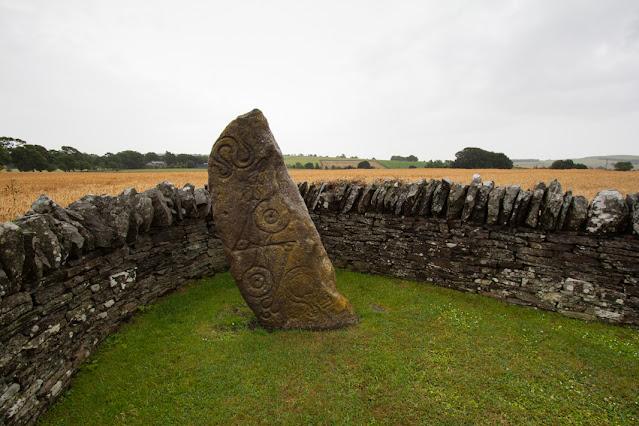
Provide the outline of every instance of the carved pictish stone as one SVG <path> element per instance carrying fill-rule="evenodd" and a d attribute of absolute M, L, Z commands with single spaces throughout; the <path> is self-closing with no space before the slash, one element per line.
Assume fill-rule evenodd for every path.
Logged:
<path fill-rule="evenodd" d="M 239 117 L 228 125 L 214 145 L 208 160 L 209 183 L 214 218 L 232 274 L 242 295 L 262 326 L 269 330 L 301 329 L 318 330 L 337 329 L 358 322 L 352 306 L 337 290 L 334 270 L 297 187 L 288 173 L 280 150 L 262 113 L 257 109 Z"/>

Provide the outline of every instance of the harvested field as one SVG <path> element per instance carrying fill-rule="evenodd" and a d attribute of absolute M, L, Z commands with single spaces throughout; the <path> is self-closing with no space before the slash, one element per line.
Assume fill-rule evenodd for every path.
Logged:
<path fill-rule="evenodd" d="M 155 171 L 149 172 L 118 173 L 108 172 L 56 172 L 52 173 L 26 172 L 0 172 L 0 221 L 10 220 L 20 214 L 24 214 L 39 195 L 44 193 L 65 207 L 87 194 L 110 194 L 115 195 L 128 188 L 134 187 L 140 192 L 153 187 L 163 180 L 167 180 L 181 188 L 186 182 L 202 188 L 209 179 L 205 170 L 188 172 Z M 639 171 L 621 172 L 598 170 L 551 170 L 547 169 L 505 170 L 488 169 L 478 170 L 452 169 L 423 169 L 413 169 L 291 170 L 290 174 L 296 182 L 307 181 L 311 183 L 318 182 L 352 180 L 368 183 L 375 179 L 380 180 L 388 178 L 405 182 L 416 181 L 421 178 L 436 179 L 448 178 L 456 182 L 470 183 L 473 173 L 480 173 L 484 181 L 493 179 L 497 185 L 520 184 L 524 189 L 531 188 L 539 181 L 550 182 L 554 177 L 562 183 L 564 191 L 572 189 L 574 195 L 585 195 L 590 201 L 598 191 L 605 189 L 617 189 L 624 195 L 639 192 Z"/>

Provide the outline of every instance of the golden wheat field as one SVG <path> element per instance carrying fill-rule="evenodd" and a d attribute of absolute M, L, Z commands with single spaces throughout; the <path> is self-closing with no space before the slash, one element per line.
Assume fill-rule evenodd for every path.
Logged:
<path fill-rule="evenodd" d="M 368 183 L 375 179 L 380 180 L 387 178 L 405 182 L 416 181 L 421 178 L 434 179 L 448 178 L 455 182 L 470 183 L 473 174 L 479 173 L 484 181 L 493 180 L 498 185 L 520 184 L 524 189 L 532 188 L 538 181 L 549 182 L 556 177 L 562 185 L 564 190 L 572 189 L 574 195 L 585 195 L 590 201 L 598 191 L 606 189 L 616 189 L 624 195 L 639 192 L 639 171 L 621 172 L 598 170 L 565 170 L 531 169 L 502 170 L 490 169 L 475 170 L 457 169 L 353 169 L 351 170 L 291 170 L 290 174 L 296 182 L 308 181 L 310 183 L 347 180 Z M 208 179 L 206 171 L 201 170 L 190 172 L 173 172 L 169 171 L 121 173 L 105 172 L 55 172 L 51 173 L 29 172 L 0 172 L 0 221 L 6 221 L 25 213 L 33 202 L 40 194 L 45 193 L 55 201 L 65 207 L 87 194 L 117 194 L 128 188 L 134 187 L 140 192 L 155 186 L 163 180 L 168 180 L 180 188 L 189 182 L 198 187 L 203 187 Z"/>

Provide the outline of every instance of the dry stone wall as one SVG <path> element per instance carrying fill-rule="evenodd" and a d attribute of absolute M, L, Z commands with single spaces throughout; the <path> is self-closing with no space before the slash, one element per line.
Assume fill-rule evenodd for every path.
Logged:
<path fill-rule="evenodd" d="M 65 209 L 44 195 L 39 198 L 25 216 L 0 225 L 0 372 L 0 422 L 22 424 L 34 422 L 37 417 L 67 386 L 81 364 L 101 342 L 140 307 L 153 303 L 159 297 L 178 288 L 189 280 L 212 275 L 228 269 L 211 215 L 210 198 L 206 190 L 188 185 L 180 190 L 166 181 L 141 195 L 131 188 L 116 197 L 88 195 Z"/>
<path fill-rule="evenodd" d="M 592 202 L 564 191 L 556 180 L 525 191 L 518 186 L 498 187 L 476 175 L 469 184 L 430 180 L 404 184 L 388 180 L 364 186 L 348 183 L 299 184 L 299 189 L 329 255 L 336 267 L 417 280 L 502 299 L 508 302 L 550 310 L 586 320 L 593 319 L 639 327 L 639 193 L 624 197 L 616 191 L 602 191 Z M 165 181 L 141 194 L 130 188 L 116 197 L 88 195 L 65 209 L 43 194 L 26 215 L 0 225 L 0 420 L 5 423 L 32 424 L 40 413 L 65 390 L 78 368 L 100 342 L 139 309 L 189 281 L 229 269 L 212 219 L 209 191 L 188 185 L 180 189 Z"/>
<path fill-rule="evenodd" d="M 312 185 L 302 183 L 298 185 L 329 254 L 336 267 L 421 281 L 501 299 L 511 303 L 556 311 L 575 318 L 625 324 L 639 328 L 639 194 L 630 194 L 626 199 L 616 190 L 601 191 L 590 204 L 584 197 L 562 192 L 561 184 L 554 179 L 549 185 L 540 182 L 533 190 L 523 191 L 519 186 L 497 187 L 475 175 L 470 185 L 456 184 L 447 179 L 403 184 L 389 180 L 364 187 L 347 183 Z"/>

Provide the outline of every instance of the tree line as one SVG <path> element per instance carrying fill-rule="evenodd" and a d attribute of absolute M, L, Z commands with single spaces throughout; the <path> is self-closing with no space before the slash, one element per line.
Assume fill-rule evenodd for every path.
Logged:
<path fill-rule="evenodd" d="M 40 145 L 30 144 L 20 139 L 7 137 L 0 137 L 0 169 L 10 165 L 22 171 L 53 171 L 57 170 L 68 171 L 139 169 L 153 167 L 188 168 L 206 167 L 208 156 L 193 154 L 175 154 L 168 151 L 162 154 L 150 152 L 144 154 L 133 150 L 127 150 L 116 153 L 109 152 L 102 156 L 84 153 L 70 146 L 62 146 L 60 150 L 48 150 Z"/>

